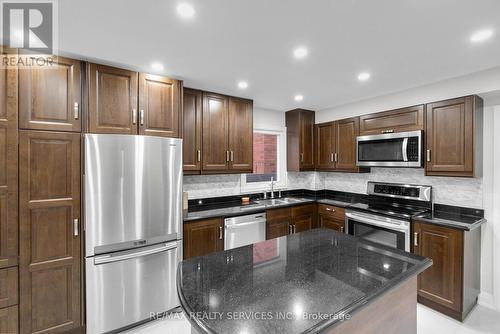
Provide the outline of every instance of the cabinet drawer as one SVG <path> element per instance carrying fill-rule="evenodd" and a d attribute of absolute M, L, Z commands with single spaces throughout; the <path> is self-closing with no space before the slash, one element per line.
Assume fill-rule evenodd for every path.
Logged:
<path fill-rule="evenodd" d="M 293 207 L 292 206 L 291 211 L 292 217 L 296 217 L 308 215 L 313 215 L 314 213 L 314 204 L 307 204 L 309 205 L 305 205 Z"/>
<path fill-rule="evenodd" d="M 14 305 L 18 304 L 18 268 L 16 267 L 9 268 L 0 270 L 0 308 L 8 307 Z"/>
<path fill-rule="evenodd" d="M 19 332 L 18 327 L 18 305 L 10 307 L 1 309 L 0 310 L 0 333 L 4 333 L 15 334 Z"/>
<path fill-rule="evenodd" d="M 276 209 L 268 210 L 266 212 L 266 217 L 267 221 L 275 220 L 277 219 L 290 218 L 291 216 L 291 209 L 289 208 L 284 208 L 280 209 Z"/>
<path fill-rule="evenodd" d="M 345 209 L 329 205 L 321 204 L 319 204 L 318 210 L 318 214 L 325 215 L 331 218 L 342 221 L 345 219 Z"/>

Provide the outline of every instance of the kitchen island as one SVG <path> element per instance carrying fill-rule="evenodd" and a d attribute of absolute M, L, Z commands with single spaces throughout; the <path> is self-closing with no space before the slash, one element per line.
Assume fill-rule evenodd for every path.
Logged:
<path fill-rule="evenodd" d="M 417 275 L 432 264 L 432 260 L 394 249 L 379 245 L 328 229 L 315 229 L 308 231 L 183 261 L 178 268 L 177 287 L 180 303 L 187 317 L 199 333 L 314 333 L 318 332 L 335 333 L 416 333 Z"/>

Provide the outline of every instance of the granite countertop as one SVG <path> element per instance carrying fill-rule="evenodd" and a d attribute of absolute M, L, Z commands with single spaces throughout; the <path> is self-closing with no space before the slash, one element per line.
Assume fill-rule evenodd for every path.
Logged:
<path fill-rule="evenodd" d="M 294 196 L 288 196 L 281 199 L 292 199 L 293 201 L 287 203 L 278 201 L 282 198 L 276 198 L 277 202 L 271 203 L 271 199 L 265 200 L 252 201 L 248 204 L 244 205 L 240 203 L 228 203 L 225 207 L 209 206 L 205 206 L 205 210 L 188 211 L 184 213 L 184 222 L 188 222 L 196 220 L 218 217 L 224 218 L 261 212 L 271 209 L 288 207 L 311 203 L 321 203 L 345 208 L 351 204 L 347 198 L 337 199 L 320 199 L 308 196 L 302 196 L 298 197 Z"/>
<path fill-rule="evenodd" d="M 239 203 L 235 203 L 226 207 L 209 209 L 206 210 L 194 211 L 184 213 L 184 222 L 215 217 L 220 217 L 224 218 L 261 212 L 271 209 L 287 207 L 311 203 L 317 202 L 314 198 L 300 197 L 293 197 L 290 202 L 285 202 L 287 198 L 277 198 L 272 203 L 272 199 L 253 201 L 245 205 Z"/>
<path fill-rule="evenodd" d="M 184 214 L 184 222 L 188 223 L 195 220 L 219 217 L 224 218 L 262 212 L 270 209 L 287 207 L 310 203 L 320 203 L 339 207 L 346 208 L 357 202 L 357 199 L 349 196 L 325 196 L 319 197 L 303 195 L 301 196 L 287 196 L 283 198 L 295 199 L 290 202 L 277 202 L 271 203 L 271 199 L 265 200 L 253 201 L 249 204 L 243 205 L 239 202 L 226 203 L 222 205 L 213 204 L 204 206 L 200 209 L 192 211 L 186 211 Z M 412 220 L 419 220 L 428 223 L 455 228 L 467 231 L 473 230 L 485 222 L 483 210 L 457 207 L 439 204 L 435 204 L 432 212 L 417 215 L 412 217 Z M 277 198 L 278 201 L 282 199 Z"/>
<path fill-rule="evenodd" d="M 189 320 L 200 333 L 315 333 L 334 325 L 349 314 L 353 314 L 378 296 L 428 268 L 433 263 L 430 259 L 379 245 L 327 229 L 316 229 L 226 251 L 211 254 L 182 261 L 178 267 L 177 288 L 181 305 Z"/>

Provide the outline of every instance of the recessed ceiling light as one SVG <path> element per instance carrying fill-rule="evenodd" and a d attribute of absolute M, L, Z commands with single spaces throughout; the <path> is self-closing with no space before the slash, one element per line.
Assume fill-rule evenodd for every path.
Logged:
<path fill-rule="evenodd" d="M 470 40 L 473 44 L 474 43 L 482 42 L 488 39 L 493 35 L 493 31 L 490 29 L 486 29 L 475 32 L 470 38 Z"/>
<path fill-rule="evenodd" d="M 307 48 L 303 47 L 297 47 L 294 51 L 293 53 L 295 58 L 300 59 L 304 58 L 308 55 L 308 51 Z"/>
<path fill-rule="evenodd" d="M 303 100 L 304 96 L 303 98 L 303 95 L 298 94 L 300 95 L 295 95 L 294 100 L 299 102 Z"/>
<path fill-rule="evenodd" d="M 164 70 L 164 66 L 160 63 L 156 62 L 154 64 L 153 62 L 151 66 L 154 71 L 162 71 Z"/>
<path fill-rule="evenodd" d="M 358 75 L 358 80 L 361 81 L 368 81 L 366 80 L 370 79 L 370 75 L 371 77 L 370 73 L 366 72 L 363 72 Z"/>
<path fill-rule="evenodd" d="M 248 87 L 248 83 L 245 81 L 242 81 L 238 82 L 238 87 L 241 89 L 246 89 Z"/>
<path fill-rule="evenodd" d="M 177 11 L 178 15 L 184 18 L 190 18 L 194 16 L 195 12 L 194 7 L 189 4 L 185 3 L 180 3 L 177 7 Z"/>

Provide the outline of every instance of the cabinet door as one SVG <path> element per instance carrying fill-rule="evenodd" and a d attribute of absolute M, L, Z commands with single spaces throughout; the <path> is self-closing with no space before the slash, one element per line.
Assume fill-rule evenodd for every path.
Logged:
<path fill-rule="evenodd" d="M 325 215 L 319 215 L 319 224 L 321 228 L 326 228 L 335 230 L 342 233 L 344 232 L 344 227 L 345 223 L 343 221 L 337 220 Z"/>
<path fill-rule="evenodd" d="M 22 129 L 30 129 L 64 131 L 81 132 L 81 65 L 80 61 L 61 57 L 54 57 L 54 65 L 47 68 L 47 66 L 40 67 L 34 66 L 28 69 L 24 69 L 19 72 L 19 127 Z"/>
<path fill-rule="evenodd" d="M 180 81 L 159 76 L 141 73 L 139 76 L 139 134 L 146 135 L 151 135 L 167 137 L 180 137 L 180 122 L 181 118 L 180 111 Z"/>
<path fill-rule="evenodd" d="M 80 326 L 81 284 L 80 268 L 81 264 L 80 251 L 80 237 L 77 223 L 80 217 L 80 134 L 72 133 L 28 131 L 20 131 L 20 172 L 19 176 L 20 198 L 19 208 L 20 212 L 20 298 L 20 332 L 25 333 L 48 333 L 70 330 Z"/>
<path fill-rule="evenodd" d="M 473 176 L 473 146 L 474 140 L 473 97 L 466 97 L 433 103 L 426 106 L 426 144 L 427 152 L 426 171 L 430 176 L 434 173 L 443 174 L 469 176 Z"/>
<path fill-rule="evenodd" d="M 302 111 L 300 114 L 300 145 L 301 149 L 300 166 L 301 170 L 314 170 L 314 131 L 315 117 L 314 112 Z"/>
<path fill-rule="evenodd" d="M 432 259 L 433 265 L 418 276 L 418 295 L 422 297 L 456 311 L 461 311 L 462 299 L 462 278 L 463 246 L 463 232 L 459 230 L 429 224 L 419 223 L 414 223 L 414 230 L 416 241 L 414 245 L 414 253 Z"/>
<path fill-rule="evenodd" d="M 213 252 L 224 250 L 224 242 L 223 237 L 224 233 L 223 228 L 223 221 L 219 218 L 215 219 L 211 219 L 185 223 L 183 227 L 184 259 L 187 259 L 193 257 L 206 255 Z"/>
<path fill-rule="evenodd" d="M 10 307 L 18 304 L 18 267 L 12 267 L 10 268 L 0 269 L 0 308 Z"/>
<path fill-rule="evenodd" d="M 230 97 L 229 100 L 228 135 L 228 142 L 230 154 L 230 158 L 229 169 L 236 171 L 241 171 L 252 172 L 253 168 L 253 102 L 249 100 Z"/>
<path fill-rule="evenodd" d="M 424 129 L 424 105 L 418 105 L 410 107 L 360 116 L 360 135 L 372 135 L 388 133 L 399 132 L 422 130 Z"/>
<path fill-rule="evenodd" d="M 228 97 L 210 93 L 203 93 L 203 108 L 202 157 L 202 169 L 206 171 L 224 171 L 228 169 L 229 156 L 228 143 Z"/>
<path fill-rule="evenodd" d="M 137 134 L 138 129 L 137 126 L 138 115 L 137 108 L 138 84 L 138 73 L 126 70 L 95 64 L 89 64 L 88 69 L 88 84 L 89 104 L 88 108 L 89 128 L 89 132 L 96 133 Z"/>
<path fill-rule="evenodd" d="M 18 125 L 17 121 L 18 99 L 18 73 L 16 69 L 4 69 L 0 71 L 0 268 L 12 266 L 18 264 Z"/>
<path fill-rule="evenodd" d="M 294 228 L 293 233 L 297 233 L 309 230 L 313 228 L 313 215 L 304 215 L 306 216 L 301 216 L 293 218 L 293 224 Z"/>
<path fill-rule="evenodd" d="M 334 123 L 323 123 L 315 126 L 315 137 L 316 157 L 315 161 L 317 169 L 322 170 L 329 170 L 335 168 L 334 158 L 335 148 L 335 128 Z"/>
<path fill-rule="evenodd" d="M 288 235 L 290 232 L 290 219 L 288 218 L 281 218 L 283 219 L 279 219 L 270 221 L 268 220 L 266 224 L 266 240 L 272 239 Z"/>
<path fill-rule="evenodd" d="M 359 118 L 357 117 L 336 121 L 336 170 L 354 171 L 357 170 L 356 161 L 356 138 L 359 133 Z"/>
<path fill-rule="evenodd" d="M 0 309 L 0 333 L 4 333 L 13 334 L 19 333 L 18 324 L 19 324 L 18 317 L 18 305 L 11 307 Z"/>
<path fill-rule="evenodd" d="M 183 167 L 184 171 L 197 172 L 201 171 L 201 155 L 202 115 L 202 92 L 197 90 L 189 89 L 184 89 L 183 94 Z"/>

